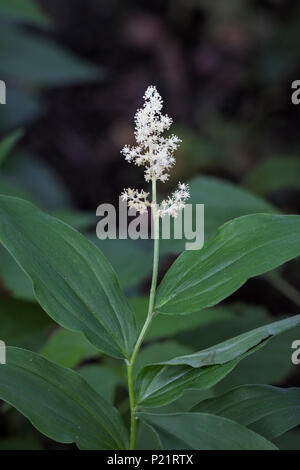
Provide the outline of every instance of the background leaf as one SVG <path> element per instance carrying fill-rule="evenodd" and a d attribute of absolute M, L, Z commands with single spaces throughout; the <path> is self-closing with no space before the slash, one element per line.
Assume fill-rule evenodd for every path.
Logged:
<path fill-rule="evenodd" d="M 90 81 L 96 81 L 103 76 L 103 72 L 100 68 L 88 63 L 83 59 L 77 58 L 71 51 L 67 51 L 58 44 L 39 35 L 27 32 L 11 25 L 2 25 L 0 33 L 0 50 L 1 56 L 0 73 L 4 79 L 11 79 L 20 84 L 28 82 L 35 85 L 52 86 L 80 83 Z"/>
<path fill-rule="evenodd" d="M 25 152 L 15 152 L 12 156 L 3 170 L 2 174 L 6 179 L 6 181 L 14 185 L 31 196 L 29 201 L 33 202 L 37 202 L 47 209 L 55 210 L 64 209 L 71 204 L 69 192 L 57 175 L 49 166 L 29 153 Z M 20 197 L 19 194 L 8 194 L 10 195 Z"/>
<path fill-rule="evenodd" d="M 169 317 L 162 315 L 156 315 L 153 319 L 146 336 L 148 340 L 153 339 L 166 338 L 185 331 L 193 330 L 197 327 L 209 324 L 214 324 L 215 322 L 231 320 L 237 317 L 236 316 L 229 306 L 219 306 L 217 307 L 203 310 L 183 317 L 180 315 L 173 316 L 171 322 Z M 138 329 L 141 329 L 146 319 L 149 299 L 146 297 L 138 297 L 136 298 L 132 298 L 128 301 L 135 313 Z"/>
<path fill-rule="evenodd" d="M 261 195 L 267 195 L 273 192 L 290 188 L 299 189 L 300 187 L 300 161 L 298 157 L 273 157 L 264 160 L 259 164 L 249 173 L 244 181 L 244 186 L 251 191 Z"/>
<path fill-rule="evenodd" d="M 215 386 L 215 393 L 219 394 L 229 390 L 238 385 L 263 383 L 268 384 L 279 384 L 286 380 L 289 374 L 292 375 L 293 371 L 297 374 L 297 367 L 291 363 L 291 345 L 294 340 L 300 336 L 300 327 L 296 327 L 275 337 L 262 348 L 245 358 L 242 362 L 237 365 L 235 369 L 220 382 Z M 179 342 L 187 345 L 195 350 L 208 348 L 237 335 L 241 334 L 250 330 L 267 324 L 274 320 L 266 310 L 260 307 L 241 304 L 231 304 L 226 306 L 232 311 L 232 316 L 224 321 L 221 320 L 211 324 L 203 325 L 192 332 L 184 332 L 176 337 Z"/>
<path fill-rule="evenodd" d="M 90 364 L 80 368 L 78 371 L 85 379 L 94 390 L 98 393 L 106 400 L 111 403 L 113 403 L 114 395 L 115 388 L 118 383 L 120 379 L 112 369 L 108 367 L 102 365 L 96 364 Z"/>
<path fill-rule="evenodd" d="M 190 355 L 186 355 L 144 367 L 138 374 L 136 386 L 136 400 L 139 405 L 152 407 L 161 406 L 171 402 L 181 396 L 184 390 L 191 389 L 206 389 L 213 386 L 227 375 L 238 363 L 242 359 L 246 356 L 255 352 L 256 348 L 260 348 L 265 345 L 267 340 L 273 336 L 279 334 L 300 324 L 300 314 L 293 317 L 266 325 L 231 339 L 202 351 Z"/>
<path fill-rule="evenodd" d="M 22 136 L 23 135 L 23 131 L 22 130 L 18 130 L 13 132 L 4 138 L 0 140 L 0 166 L 2 165 L 5 159 L 15 146 L 18 141 Z"/>
<path fill-rule="evenodd" d="M 148 277 L 151 276 L 152 262 L 152 245 L 150 249 L 149 243 L 143 243 L 143 240 L 117 239 L 112 239 L 100 240 L 94 236 L 89 236 L 89 239 L 97 246 L 110 262 L 118 274 L 118 278 L 123 289 L 129 289 L 139 284 Z"/>
<path fill-rule="evenodd" d="M 34 350 L 38 350 L 46 339 L 46 336 L 50 327 L 54 324 L 50 318 L 36 303 L 24 302 L 9 298 L 0 297 L 0 312 L 1 338 L 7 346 L 16 346 L 25 348 L 29 348 Z"/>
<path fill-rule="evenodd" d="M 50 337 L 39 353 L 45 358 L 65 367 L 72 368 L 82 361 L 89 358 L 100 356 L 99 350 L 90 343 L 87 340 L 82 333 L 68 330 L 59 327 Z"/>
<path fill-rule="evenodd" d="M 203 401 L 194 407 L 192 411 L 212 414 L 225 417 L 241 424 L 271 440 L 300 424 L 300 389 L 294 388 L 283 389 L 264 385 L 246 385 L 234 389 L 221 396 Z"/>
<path fill-rule="evenodd" d="M 195 208 L 196 204 L 204 204 L 204 227 L 205 241 L 216 233 L 217 229 L 223 224 L 231 219 L 250 214 L 259 213 L 273 213 L 279 210 L 263 199 L 234 184 L 219 178 L 204 176 L 194 178 L 188 182 L 191 196 L 188 203 L 193 205 L 193 212 L 195 215 Z M 172 237 L 171 240 L 161 240 L 160 244 L 162 253 L 174 252 L 179 253 L 185 250 L 185 240 L 176 240 Z"/>
<path fill-rule="evenodd" d="M 0 17 L 4 17 L 10 19 L 26 23 L 29 23 L 38 26 L 50 26 L 50 20 L 34 0 L 26 0 L 25 2 L 21 0 L 2 0 L 0 6 Z"/>

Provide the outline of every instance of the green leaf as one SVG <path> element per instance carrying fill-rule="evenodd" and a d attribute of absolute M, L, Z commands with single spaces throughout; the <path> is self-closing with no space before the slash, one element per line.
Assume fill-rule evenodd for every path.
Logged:
<path fill-rule="evenodd" d="M 272 213 L 278 210 L 268 202 L 257 195 L 253 194 L 233 183 L 217 178 L 206 176 L 193 179 L 189 181 L 191 197 L 188 202 L 192 204 L 205 204 L 205 237 L 206 239 L 215 234 L 218 228 L 229 220 L 246 215 L 260 213 Z"/>
<path fill-rule="evenodd" d="M 159 361 L 166 361 L 171 359 L 175 356 L 188 354 L 192 351 L 188 346 L 184 346 L 173 340 L 166 340 L 168 341 L 151 343 L 142 347 L 138 354 L 136 358 L 135 365 L 135 371 L 137 371 L 144 367 Z"/>
<path fill-rule="evenodd" d="M 115 388 L 118 383 L 120 379 L 112 369 L 108 367 L 97 364 L 91 364 L 83 367 L 78 370 L 79 374 L 82 375 L 92 388 L 93 388 L 106 400 L 111 403 L 113 402 Z"/>
<path fill-rule="evenodd" d="M 70 205 L 71 201 L 70 196 L 66 188 L 56 174 L 47 164 L 28 153 L 23 153 L 16 152 L 9 161 L 9 165 L 6 165 L 5 170 L 3 174 L 8 182 L 15 185 L 18 190 L 22 189 L 31 195 L 30 202 L 37 202 L 44 207 L 55 211 Z M 25 198 L 17 193 L 13 194 L 8 195 Z"/>
<path fill-rule="evenodd" d="M 185 316 L 177 315 L 173 317 L 171 323 L 169 317 L 162 315 L 158 315 L 154 317 L 146 335 L 146 340 L 155 339 L 173 336 L 177 333 L 181 333 L 185 331 L 193 330 L 204 325 L 213 324 L 223 320 L 224 322 L 236 318 L 230 307 L 224 306 L 220 306 L 215 308 L 207 309 Z M 129 300 L 130 305 L 134 311 L 139 331 L 141 329 L 146 319 L 148 305 L 149 299 L 146 297 L 137 297 Z"/>
<path fill-rule="evenodd" d="M 9 82 L 8 81 L 6 88 L 6 105 L 0 107 L 0 117 L 1 129 L 6 132 L 23 125 L 29 126 L 31 122 L 38 118 L 44 110 L 44 106 L 36 89 L 20 88 Z"/>
<path fill-rule="evenodd" d="M 173 450 L 276 450 L 277 447 L 260 435 L 233 421 L 221 417 L 203 413 L 185 413 L 163 414 L 136 413 L 136 416 L 143 422 L 151 426 L 157 433 L 162 443 L 164 449 Z"/>
<path fill-rule="evenodd" d="M 262 326 L 216 345 L 199 352 L 179 358 L 175 358 L 168 362 L 168 364 L 173 365 L 186 364 L 192 367 L 199 367 L 212 364 L 223 364 L 245 353 L 259 344 L 274 336 L 300 325 L 300 314 Z"/>
<path fill-rule="evenodd" d="M 171 402 L 180 397 L 184 390 L 191 389 L 206 389 L 213 386 L 229 373 L 244 357 L 255 352 L 259 348 L 263 347 L 270 338 L 300 324 L 300 314 L 293 317 L 263 326 L 211 347 L 199 352 L 190 355 L 186 355 L 156 364 L 144 367 L 138 374 L 136 385 L 136 401 L 139 405 L 152 407 L 164 405 Z"/>
<path fill-rule="evenodd" d="M 300 337 L 300 327 L 297 327 L 280 335 L 267 343 L 265 347 L 247 358 L 234 369 L 232 373 L 216 386 L 216 392 L 221 393 L 227 391 L 233 387 L 244 384 L 256 384 L 254 383 L 277 384 L 282 383 L 287 379 L 290 374 L 297 373 L 297 366 L 292 364 L 291 359 L 291 345 L 295 339 Z"/>
<path fill-rule="evenodd" d="M 99 81 L 103 73 L 102 69 L 86 62 L 86 61 L 73 55 L 72 52 L 68 51 L 52 41 L 35 33 L 31 33 L 14 26 L 1 25 L 0 36 L 0 51 L 1 55 L 0 70 L 1 77 L 11 79 L 17 84 L 28 83 L 41 86 L 61 86 L 91 81 Z"/>
<path fill-rule="evenodd" d="M 6 291 L 12 296 L 17 299 L 25 300 L 31 302 L 36 302 L 36 298 L 34 294 L 32 282 L 31 280 L 16 262 L 7 250 L 2 246 L 0 246 L 0 282 L 4 290 Z"/>
<path fill-rule="evenodd" d="M 96 225 L 96 219 L 95 214 L 88 212 L 70 209 L 60 209 L 52 212 L 51 214 L 74 228 L 80 231 L 84 231 Z"/>
<path fill-rule="evenodd" d="M 99 355 L 99 350 L 89 343 L 82 333 L 58 328 L 51 336 L 40 352 L 42 356 L 62 366 L 72 368 L 82 361 Z"/>
<path fill-rule="evenodd" d="M 161 450 L 162 448 L 161 443 L 155 431 L 149 426 L 142 422 L 140 422 L 138 427 L 137 434 L 136 446 L 136 450 Z"/>
<path fill-rule="evenodd" d="M 215 237 L 207 242 L 203 249 L 187 251 L 180 255 L 164 277 L 158 289 L 155 310 L 161 313 L 168 314 L 185 314 L 194 312 L 206 307 L 213 306 L 231 294 L 245 283 L 247 279 L 267 272 L 300 255 L 300 216 L 254 214 L 235 219 L 222 226 Z"/>
<path fill-rule="evenodd" d="M 195 215 L 195 210 L 196 204 L 204 204 L 204 212 L 205 217 L 204 226 L 205 240 L 214 235 L 220 226 L 231 219 L 246 215 L 257 213 L 273 213 L 279 211 L 263 199 L 246 191 L 245 189 L 241 188 L 237 185 L 221 179 L 205 176 L 207 177 L 198 177 L 191 180 L 189 182 L 191 196 L 188 202 L 193 205 L 194 221 L 196 220 Z M 170 240 L 160 240 L 161 252 L 181 252 L 185 250 L 185 246 L 184 241 L 172 239 Z"/>
<path fill-rule="evenodd" d="M 0 398 L 9 403 L 27 417 L 38 430 L 47 436 L 59 442 L 68 443 L 75 442 L 80 449 L 126 449 L 126 433 L 120 416 L 117 410 L 94 391 L 80 375 L 73 371 L 57 365 L 32 352 L 8 346 L 6 364 L 0 367 Z"/>
<path fill-rule="evenodd" d="M 283 383 L 289 374 L 297 373 L 297 366 L 293 365 L 291 361 L 291 345 L 294 340 L 300 336 L 300 325 L 275 337 L 261 349 L 243 360 L 232 372 L 216 385 L 215 389 L 218 395 L 239 385 L 263 383 L 268 384 L 276 384 Z M 255 306 L 239 304 L 226 304 L 231 311 L 235 315 L 225 321 L 221 320 L 201 327 L 189 332 L 184 332 L 177 337 L 178 341 L 189 346 L 194 350 L 202 350 L 253 329 L 267 324 L 275 320 L 265 309 Z"/>
<path fill-rule="evenodd" d="M 79 233 L 59 220 L 47 215 L 31 204 L 23 200 L 15 198 L 0 196 L 0 239 L 5 246 L 33 281 L 36 298 L 47 313 L 62 326 L 68 329 L 83 332 L 92 343 L 101 350 L 116 357 L 129 357 L 131 353 L 136 340 L 136 327 L 133 313 L 120 289 L 116 276 L 110 265 L 98 249 Z"/>
<path fill-rule="evenodd" d="M 0 6 L 0 17 L 3 17 L 14 20 L 39 26 L 46 26 L 50 25 L 50 21 L 48 17 L 42 11 L 34 0 L 2 0 Z"/>
<path fill-rule="evenodd" d="M 250 172 L 244 182 L 244 186 L 248 189 L 261 195 L 267 195 L 275 191 L 291 188 L 298 189 L 300 188 L 300 161 L 298 157 L 272 157 L 264 160 Z"/>
<path fill-rule="evenodd" d="M 152 246 L 150 248 L 148 243 L 143 240 L 117 239 L 112 239 L 100 240 L 94 236 L 93 236 L 88 238 L 97 246 L 110 262 L 117 273 L 120 284 L 123 289 L 128 289 L 138 285 L 146 278 L 151 276 L 152 262 Z"/>
<path fill-rule="evenodd" d="M 0 141 L 0 166 L 2 165 L 5 159 L 11 151 L 15 146 L 18 141 L 23 135 L 23 131 L 22 130 L 18 130 L 13 132 L 4 138 Z"/>
<path fill-rule="evenodd" d="M 272 440 L 296 426 L 300 424 L 300 389 L 294 388 L 283 389 L 266 385 L 246 385 L 234 389 L 221 396 L 202 401 L 191 410 L 195 412 L 207 413 L 224 417 L 232 420 L 245 426 L 270 440 Z"/>
<path fill-rule="evenodd" d="M 189 366 L 177 366 L 149 365 L 142 369 L 137 376 L 136 389 L 136 403 L 141 406 L 154 408 L 166 405 L 174 401 L 182 395 L 185 390 L 190 390 L 194 389 L 201 390 L 205 390 L 213 386 L 225 377 L 237 364 L 239 360 L 234 360 L 222 365 L 207 366 L 200 368 L 193 368 Z"/>
<path fill-rule="evenodd" d="M 46 338 L 47 333 L 49 329 L 53 324 L 52 320 L 47 315 L 36 303 L 25 302 L 5 297 L 0 297 L 0 322 L 1 326 L 0 333 L 0 337 L 5 343 L 7 345 L 15 346 L 37 350 L 41 347 Z"/>

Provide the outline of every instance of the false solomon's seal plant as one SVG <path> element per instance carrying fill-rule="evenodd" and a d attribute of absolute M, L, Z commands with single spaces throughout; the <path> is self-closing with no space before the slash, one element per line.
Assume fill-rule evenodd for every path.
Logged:
<path fill-rule="evenodd" d="M 215 236 L 207 241 L 201 250 L 185 251 L 176 260 L 157 287 L 159 255 L 160 218 L 169 215 L 176 217 L 189 197 L 189 187 L 181 183 L 172 195 L 160 204 L 157 200 L 157 182 L 166 182 L 171 167 L 175 164 L 174 154 L 179 144 L 177 136 L 163 137 L 172 120 L 161 113 L 162 100 L 154 86 L 146 90 L 144 106 L 136 113 L 136 147 L 125 147 L 122 151 L 127 161 L 145 167 L 145 179 L 152 185 L 152 191 L 125 189 L 123 196 L 130 206 L 141 212 L 151 210 L 154 224 L 153 270 L 148 309 L 143 326 L 137 329 L 134 312 L 120 287 L 116 274 L 108 261 L 97 247 L 74 229 L 22 199 L 0 195 L 0 241 L 32 280 L 36 299 L 48 315 L 64 328 L 83 333 L 88 341 L 101 353 L 123 361 L 127 372 L 128 396 L 130 419 L 122 405 L 119 410 L 109 402 L 77 372 L 59 365 L 34 352 L 9 346 L 6 352 L 6 364 L 0 365 L 0 397 L 25 415 L 38 430 L 54 440 L 64 443 L 75 443 L 81 449 L 136 449 L 137 426 L 143 423 L 153 430 L 163 449 L 276 449 L 273 439 L 300 423 L 300 390 L 258 384 L 241 386 L 209 399 L 201 399 L 201 392 L 214 386 L 233 370 L 241 360 L 262 348 L 276 335 L 300 325 L 300 315 L 294 315 L 252 330 L 200 351 L 140 367 L 138 359 L 141 346 L 152 326 L 163 315 L 170 320 L 170 327 L 184 314 L 188 323 L 193 312 L 201 316 L 203 308 L 211 307 L 228 297 L 250 278 L 267 272 L 300 255 L 300 217 L 295 215 L 253 214 L 234 219 L 221 226 Z M 199 393 L 199 403 L 188 411 L 170 412 L 159 408 L 172 403 L 174 410 L 180 397 L 191 388 Z"/>

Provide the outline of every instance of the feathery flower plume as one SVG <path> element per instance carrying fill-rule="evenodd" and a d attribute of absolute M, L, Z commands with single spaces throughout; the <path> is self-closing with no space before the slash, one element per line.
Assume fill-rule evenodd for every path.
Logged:
<path fill-rule="evenodd" d="M 167 115 L 161 113 L 163 101 L 155 86 L 149 86 L 144 95 L 144 106 L 136 112 L 135 119 L 135 135 L 137 146 L 132 147 L 127 145 L 123 148 L 121 152 L 125 157 L 126 161 L 135 163 L 136 165 L 145 167 L 145 180 L 148 182 L 152 180 L 159 180 L 163 182 L 167 181 L 169 177 L 169 171 L 175 163 L 175 159 L 173 155 L 179 146 L 180 140 L 177 136 L 173 135 L 164 138 L 162 134 L 169 129 L 172 123 L 172 119 Z M 169 215 L 176 217 L 179 210 L 183 209 L 185 205 L 185 201 L 189 198 L 189 189 L 187 185 L 179 183 L 178 189 L 166 200 L 162 202 L 157 212 L 159 216 Z M 137 210 L 142 214 L 146 211 L 147 207 L 151 205 L 147 199 L 149 193 L 128 188 L 122 194 L 122 199 L 128 202 L 128 206 Z"/>

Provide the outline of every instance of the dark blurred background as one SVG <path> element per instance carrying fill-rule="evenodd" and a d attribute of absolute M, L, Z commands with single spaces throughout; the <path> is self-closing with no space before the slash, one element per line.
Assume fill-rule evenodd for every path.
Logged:
<path fill-rule="evenodd" d="M 8 85 L 7 105 L 1 107 L 1 133 L 19 126 L 27 128 L 21 144 L 23 150 L 50 165 L 70 192 L 74 205 L 82 209 L 94 209 L 102 201 L 114 201 L 124 186 L 143 184 L 143 177 L 139 169 L 124 162 L 119 152 L 121 147 L 133 140 L 133 116 L 142 99 L 145 88 L 151 83 L 157 86 L 165 101 L 165 109 L 173 118 L 183 145 L 177 156 L 178 162 L 170 183 L 186 179 L 200 172 L 220 176 L 236 182 L 242 181 L 257 162 L 267 157 L 299 155 L 299 108 L 291 103 L 291 83 L 300 76 L 299 52 L 300 48 L 300 4 L 295 0 L 230 0 L 226 1 L 194 0 L 151 1 L 113 0 L 39 0 L 40 16 L 13 15 L 3 7 L 0 54 L 0 76 Z M 299 196 L 287 201 L 292 210 L 299 209 Z M 289 197 L 281 194 L 281 200 Z"/>

